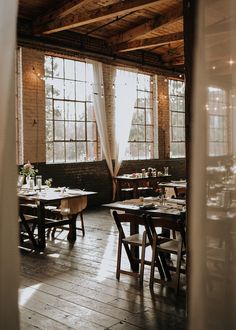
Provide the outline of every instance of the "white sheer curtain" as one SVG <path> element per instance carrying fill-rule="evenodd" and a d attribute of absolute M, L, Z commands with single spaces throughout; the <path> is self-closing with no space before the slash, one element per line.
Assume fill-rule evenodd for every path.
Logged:
<path fill-rule="evenodd" d="M 136 88 L 137 80 L 137 73 L 132 72 L 124 70 L 116 70 L 116 78 L 115 83 L 116 89 L 115 112 L 116 110 L 115 129 L 116 129 L 115 136 L 115 174 L 116 176 L 120 168 L 121 163 L 124 157 L 130 132 L 135 103 L 137 96 Z"/>
<path fill-rule="evenodd" d="M 196 64 L 194 75 L 193 141 L 192 174 L 192 188 L 190 208 L 190 236 L 189 240 L 191 255 L 189 328 L 195 330 L 209 330 L 236 329 L 236 199 L 236 137 L 235 133 L 236 129 L 236 43 L 235 39 L 236 23 L 236 0 L 230 0 L 218 1 L 214 0 L 198 0 L 197 34 L 195 57 Z M 217 90 L 223 91 L 221 95 L 227 95 L 225 104 L 220 96 L 216 94 Z"/>
<path fill-rule="evenodd" d="M 94 83 L 93 86 L 93 98 L 95 114 L 97 126 L 102 148 L 107 164 L 109 170 L 112 177 L 113 175 L 112 157 L 111 154 L 110 147 L 107 128 L 106 110 L 105 105 L 104 85 L 103 80 L 103 74 L 102 63 L 94 61 L 88 61 L 89 64 L 90 62 L 93 66 Z"/>
<path fill-rule="evenodd" d="M 19 328 L 17 303 L 18 295 L 19 259 L 17 246 L 18 244 L 17 207 L 16 188 L 16 170 L 15 147 L 15 116 L 14 107 L 15 103 L 14 86 L 14 62 L 15 46 L 16 24 L 17 6 L 18 4 L 16 0 L 0 1 L 0 44 L 1 48 L 0 55 L 1 72 L 0 83 L 0 156 L 1 160 L 0 165 L 0 329 L 12 329 L 14 330 Z"/>

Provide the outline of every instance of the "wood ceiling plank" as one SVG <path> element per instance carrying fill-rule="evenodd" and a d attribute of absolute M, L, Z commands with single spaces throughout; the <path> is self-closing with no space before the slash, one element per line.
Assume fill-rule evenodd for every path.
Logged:
<path fill-rule="evenodd" d="M 154 46 L 167 44 L 178 40 L 183 40 L 183 32 L 176 32 L 178 33 L 173 33 L 148 39 L 136 40 L 128 42 L 123 43 L 113 48 L 118 52 L 126 52 L 141 49 L 150 48 Z"/>
<path fill-rule="evenodd" d="M 148 20 L 144 23 L 139 25 L 111 38 L 110 41 L 114 44 L 119 44 L 123 42 L 134 40 L 142 36 L 142 37 L 151 32 L 153 32 L 164 26 L 174 22 L 179 19 L 183 16 L 183 13 L 182 4 L 178 4 L 178 6 L 173 7 L 173 8 L 160 16 L 156 16 L 154 19 Z"/>
<path fill-rule="evenodd" d="M 70 14 L 62 18 L 55 19 L 54 21 L 50 21 L 42 24 L 37 20 L 37 24 L 34 24 L 34 33 L 39 34 L 48 34 L 70 29 L 100 21 L 129 13 L 133 11 L 141 10 L 160 2 L 162 0 L 131 0 L 124 2 L 120 2 L 93 10 L 86 12 L 75 14 Z"/>
<path fill-rule="evenodd" d="M 36 24 L 40 23 L 40 24 L 55 20 L 59 18 L 62 18 L 74 12 L 80 8 L 80 7 L 85 5 L 90 2 L 92 1 L 90 0 L 67 0 L 63 2 L 63 4 L 58 7 L 52 8 L 47 12 L 37 18 Z"/>

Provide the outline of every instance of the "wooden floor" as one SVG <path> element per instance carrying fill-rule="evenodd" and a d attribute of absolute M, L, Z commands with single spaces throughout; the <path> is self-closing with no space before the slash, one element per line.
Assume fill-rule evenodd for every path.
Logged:
<path fill-rule="evenodd" d="M 76 242 L 72 248 L 66 239 L 67 231 L 57 232 L 54 240 L 50 238 L 47 242 L 47 249 L 43 254 L 21 251 L 21 280 L 19 296 L 20 316 L 21 329 L 48 329 L 52 330 L 61 329 L 110 329 L 114 330 L 157 329 L 177 330 L 186 328 L 185 292 L 181 291 L 177 298 L 171 288 L 162 288 L 156 283 L 154 287 L 154 292 L 150 292 L 148 283 L 150 271 L 149 266 L 145 266 L 145 278 L 143 290 L 139 288 L 137 279 L 122 274 L 119 283 L 115 277 L 117 240 L 117 231 L 109 210 L 105 209 L 86 210 L 84 216 L 86 231 L 84 238 L 79 230 Z"/>

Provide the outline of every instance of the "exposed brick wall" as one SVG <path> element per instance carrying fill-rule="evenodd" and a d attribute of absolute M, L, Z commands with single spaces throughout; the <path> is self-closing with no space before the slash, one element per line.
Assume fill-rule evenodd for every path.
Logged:
<path fill-rule="evenodd" d="M 52 186 L 67 186 L 65 187 L 84 189 L 90 191 L 94 191 L 99 193 L 93 196 L 89 196 L 89 205 L 98 205 L 102 203 L 110 202 L 112 199 L 112 180 L 107 167 L 105 161 L 101 161 L 99 162 L 73 163 L 67 164 L 47 164 L 43 163 L 35 164 L 35 168 L 38 168 L 39 172 L 43 177 L 43 181 L 48 178 L 53 178 Z"/>
<path fill-rule="evenodd" d="M 170 147 L 169 149 L 170 141 L 169 116 L 169 110 L 168 89 L 168 80 L 163 76 L 158 76 L 158 130 L 159 152 L 159 158 L 162 159 L 169 158 L 170 152 Z"/>
<path fill-rule="evenodd" d="M 141 172 L 141 169 L 145 168 L 147 171 L 148 167 L 150 167 L 155 168 L 157 172 L 160 171 L 160 172 L 164 172 L 164 167 L 168 166 L 169 168 L 169 174 L 171 174 L 173 180 L 184 179 L 185 179 L 186 175 L 186 168 L 185 159 L 153 159 L 151 160 L 145 160 L 127 161 L 123 161 L 122 165 L 120 169 L 119 174 Z"/>
<path fill-rule="evenodd" d="M 46 160 L 45 151 L 45 102 L 44 81 L 38 78 L 35 72 L 43 76 L 44 72 L 44 53 L 37 50 L 23 48 L 22 52 L 23 72 L 23 107 L 24 125 L 23 129 L 24 139 L 24 161 L 30 160 L 38 169 L 44 180 L 52 176 L 54 186 L 67 186 L 73 188 L 79 188 L 98 192 L 98 195 L 89 197 L 89 205 L 95 205 L 110 202 L 112 198 L 112 179 L 108 170 L 105 160 L 96 162 L 63 164 L 45 164 Z M 159 159 L 148 160 L 128 161 L 123 161 L 119 174 L 127 173 L 140 172 L 142 168 L 154 167 L 158 171 L 163 171 L 163 166 L 169 166 L 169 172 L 174 180 L 186 177 L 185 159 L 169 159 L 169 111 L 168 98 L 164 98 L 168 93 L 168 84 L 163 77 L 158 77 L 158 127 L 159 149 Z M 112 145 L 114 131 L 114 94 L 115 90 L 112 86 L 114 82 L 115 67 L 109 64 L 103 64 L 105 98 L 108 132 L 112 156 L 114 157 L 114 145 Z M 39 142 L 37 147 L 36 143 L 37 138 Z"/>
<path fill-rule="evenodd" d="M 22 71 L 23 75 L 22 79 L 23 89 L 23 129 L 24 151 L 24 161 L 30 160 L 32 162 L 40 162 L 45 161 L 45 100 L 44 81 L 39 78 L 44 76 L 44 53 L 33 49 L 23 48 L 22 51 Z"/>

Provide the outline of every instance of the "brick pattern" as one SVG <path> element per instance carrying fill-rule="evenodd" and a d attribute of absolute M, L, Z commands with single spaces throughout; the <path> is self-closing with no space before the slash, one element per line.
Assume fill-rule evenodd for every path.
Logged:
<path fill-rule="evenodd" d="M 32 162 L 38 162 L 45 161 L 45 98 L 44 81 L 39 78 L 44 76 L 44 53 L 33 49 L 23 48 L 22 51 L 22 71 L 23 75 L 22 79 L 23 89 L 23 129 L 24 151 L 24 161 L 30 160 Z"/>
<path fill-rule="evenodd" d="M 112 198 L 112 179 L 106 164 L 105 160 L 95 162 L 58 164 L 46 164 L 45 153 L 45 100 L 44 81 L 37 76 L 38 73 L 43 76 L 44 72 L 44 53 L 37 50 L 26 48 L 22 48 L 23 77 L 23 109 L 24 125 L 23 129 L 24 145 L 24 161 L 30 160 L 43 176 L 43 180 L 52 177 L 54 186 L 67 186 L 73 188 L 79 188 L 98 192 L 98 195 L 89 197 L 89 205 L 98 205 L 102 203 L 110 202 Z M 165 80 L 165 77 L 158 77 L 158 127 L 159 149 L 159 159 L 148 160 L 126 161 L 123 162 L 119 174 L 127 173 L 140 172 L 142 168 L 154 167 L 158 171 L 163 171 L 163 166 L 169 166 L 169 172 L 173 175 L 172 179 L 186 178 L 186 168 L 184 159 L 169 159 L 169 109 L 168 98 L 164 98 L 168 93 L 168 84 Z M 115 67 L 109 64 L 103 64 L 105 100 L 108 130 L 111 151 L 115 149 L 112 144 L 114 131 L 114 88 L 112 88 L 114 81 Z"/>
<path fill-rule="evenodd" d="M 163 76 L 158 76 L 158 130 L 159 152 L 159 158 L 161 159 L 165 159 L 170 157 L 170 131 L 169 126 L 170 128 L 169 110 L 168 89 L 168 80 Z"/>

